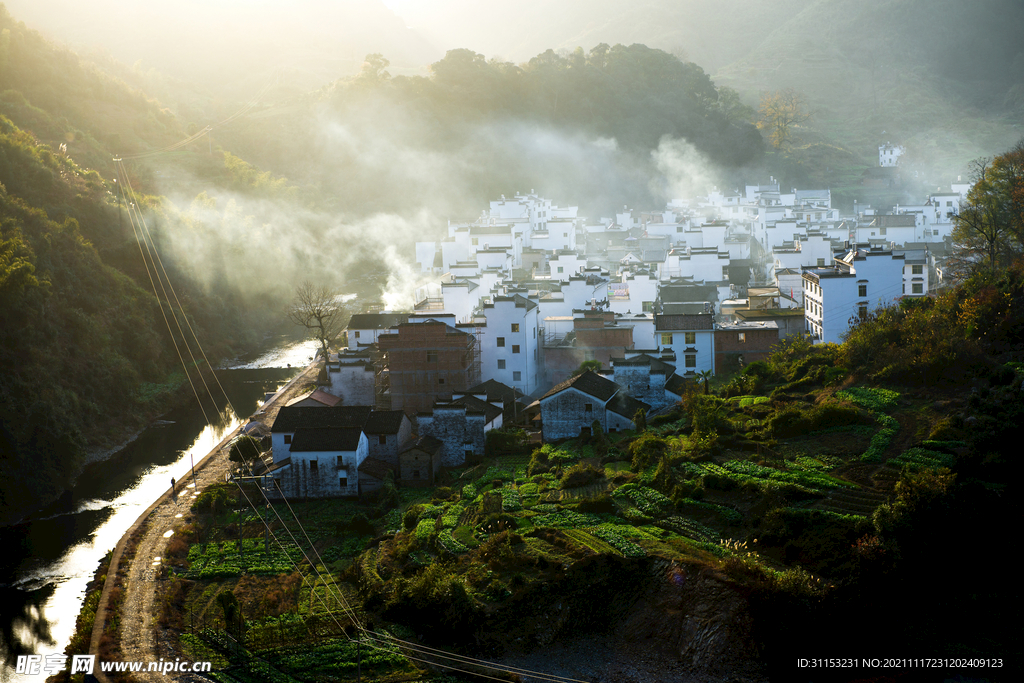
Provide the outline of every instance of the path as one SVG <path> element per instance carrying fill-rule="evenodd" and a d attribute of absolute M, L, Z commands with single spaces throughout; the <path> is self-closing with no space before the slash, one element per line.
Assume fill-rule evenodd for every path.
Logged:
<path fill-rule="evenodd" d="M 176 644 L 158 636 L 156 594 L 160 583 L 160 561 L 173 528 L 189 511 L 194 498 L 211 484 L 224 481 L 230 467 L 226 447 L 238 433 L 237 428 L 195 466 L 195 484 L 191 476 L 178 482 L 176 501 L 169 490 L 148 508 L 125 534 L 116 546 L 101 597 L 89 651 L 96 654 L 106 623 L 105 617 L 110 594 L 126 543 L 136 532 L 140 535 L 134 559 L 130 563 L 124 588 L 124 598 L 120 610 L 120 639 L 123 661 L 157 662 L 161 657 L 173 661 L 176 657 Z M 311 365 L 285 385 L 263 409 L 257 418 L 267 426 L 272 424 L 280 408 L 301 393 L 302 389 L 316 379 L 317 365 Z M 169 678 L 161 673 L 134 674 L 137 680 L 166 682 Z M 173 680 L 207 682 L 207 678 L 177 672 Z M 96 671 L 99 681 L 109 680 L 102 672 Z"/>

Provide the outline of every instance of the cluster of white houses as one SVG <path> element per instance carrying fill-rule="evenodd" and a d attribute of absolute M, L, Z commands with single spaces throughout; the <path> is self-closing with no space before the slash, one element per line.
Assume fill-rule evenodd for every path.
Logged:
<path fill-rule="evenodd" d="M 631 428 L 637 412 L 651 413 L 677 402 L 687 380 L 765 359 L 773 345 L 790 334 L 808 334 L 817 342 L 837 342 L 855 317 L 903 296 L 925 296 L 937 286 L 953 220 L 968 186 L 954 183 L 950 192 L 931 195 L 924 203 L 883 213 L 861 206 L 854 216 L 840 217 L 828 190 L 782 191 L 775 179 L 730 193 L 716 189 L 695 200 L 675 200 L 659 212 L 626 211 L 591 225 L 572 207 L 558 207 L 533 193 L 495 200 L 476 222 L 449 223 L 445 240 L 415 243 L 416 262 L 435 282 L 418 290 L 413 311 L 374 311 L 353 316 L 344 334 L 343 347 L 326 365 L 320 397 L 282 410 L 273 428 L 274 463 L 268 472 L 283 490 L 299 496 L 354 495 L 376 489 L 388 472 L 403 484 L 430 483 L 438 469 L 482 454 L 486 431 L 512 423 L 537 427 L 546 441 L 587 434 L 596 422 L 605 431 Z M 576 372 L 585 361 L 599 361 L 599 371 Z"/>

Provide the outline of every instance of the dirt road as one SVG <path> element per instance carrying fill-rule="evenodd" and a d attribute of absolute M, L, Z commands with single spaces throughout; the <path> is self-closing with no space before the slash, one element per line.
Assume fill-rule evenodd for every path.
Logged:
<path fill-rule="evenodd" d="M 108 617 L 107 608 L 126 544 L 133 535 L 139 534 L 134 557 L 127 569 L 127 578 L 123 585 L 124 599 L 119 610 L 120 620 L 119 635 L 124 662 L 156 662 L 161 659 L 173 661 L 178 657 L 176 645 L 158 638 L 156 597 L 160 583 L 161 560 L 174 526 L 187 516 L 194 500 L 208 485 L 224 481 L 229 471 L 228 445 L 237 434 L 237 430 L 229 435 L 196 465 L 196 483 L 191 478 L 178 482 L 175 497 L 169 490 L 148 509 L 125 534 L 115 549 L 102 593 L 92 634 L 90 652 L 97 653 Z M 312 364 L 282 388 L 260 413 L 258 419 L 269 427 L 273 422 L 279 409 L 316 379 L 317 368 Z M 209 679 L 186 673 L 163 674 L 145 672 L 135 674 L 136 679 L 142 681 L 205 681 Z M 102 672 L 96 671 L 99 681 L 109 680 Z"/>

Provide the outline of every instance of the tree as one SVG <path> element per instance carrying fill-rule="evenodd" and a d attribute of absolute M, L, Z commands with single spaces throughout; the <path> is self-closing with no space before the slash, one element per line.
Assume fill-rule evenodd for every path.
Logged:
<path fill-rule="evenodd" d="M 773 146 L 777 149 L 789 144 L 793 135 L 793 128 L 807 121 L 811 115 L 807 110 L 803 96 L 791 88 L 783 90 L 762 93 L 758 113 L 759 117 L 758 128 L 766 132 Z"/>
<path fill-rule="evenodd" d="M 713 373 L 709 370 L 703 370 L 697 373 L 698 380 L 703 386 L 703 392 L 706 397 L 710 392 L 710 383 Z"/>
<path fill-rule="evenodd" d="M 343 323 L 343 309 L 337 305 L 338 293 L 324 285 L 315 285 L 307 280 L 296 289 L 296 296 L 288 316 L 295 324 L 305 327 L 312 338 L 321 344 L 321 353 L 325 359 L 329 358 L 329 344 L 340 333 Z"/>
<path fill-rule="evenodd" d="M 991 160 L 980 159 L 974 163 L 973 186 L 953 219 L 955 226 L 952 235 L 955 246 L 948 266 L 953 279 L 964 279 L 974 272 L 980 270 L 994 271 L 1007 265 L 1024 252 L 1024 139 L 1009 151 Z"/>
<path fill-rule="evenodd" d="M 236 438 L 231 444 L 229 451 L 229 459 L 231 462 L 250 463 L 259 458 L 262 450 L 260 440 L 248 435 L 243 435 Z"/>

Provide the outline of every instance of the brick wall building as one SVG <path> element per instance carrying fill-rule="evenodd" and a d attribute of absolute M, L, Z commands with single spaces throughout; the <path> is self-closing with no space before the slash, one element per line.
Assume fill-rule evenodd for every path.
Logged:
<path fill-rule="evenodd" d="M 480 365 L 475 336 L 438 321 L 429 320 L 422 322 L 399 324 L 397 333 L 383 334 L 377 339 L 380 355 L 376 365 L 375 389 L 377 410 L 401 410 L 410 415 L 429 410 L 437 400 L 450 400 L 454 392 L 464 392 L 470 387 L 480 382 Z"/>

